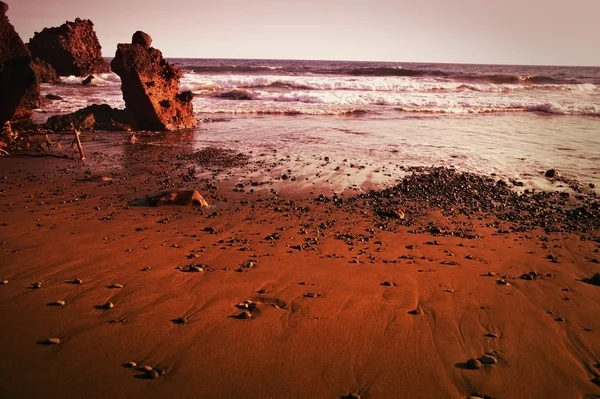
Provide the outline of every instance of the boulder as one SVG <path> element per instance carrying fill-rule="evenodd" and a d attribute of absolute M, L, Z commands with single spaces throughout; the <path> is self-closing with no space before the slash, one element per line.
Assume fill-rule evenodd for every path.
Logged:
<path fill-rule="evenodd" d="M 132 39 L 132 44 L 137 44 L 142 45 L 145 49 L 149 49 L 151 45 L 152 41 L 152 38 L 146 33 L 141 31 L 137 31 L 133 34 Z"/>
<path fill-rule="evenodd" d="M 165 61 L 160 50 L 153 48 L 147 48 L 141 44 L 119 44 L 114 58 L 111 62 L 111 68 L 121 79 L 121 87 L 126 107 L 132 114 L 137 124 L 140 129 L 149 130 L 170 131 L 197 127 L 197 122 L 193 113 L 193 107 L 190 101 L 182 101 L 179 94 L 179 82 L 183 73 L 180 69 Z M 187 100 L 190 95 L 184 95 L 182 99 Z"/>
<path fill-rule="evenodd" d="M 31 55 L 5 14 L 8 9 L 6 3 L 0 2 L 0 125 L 9 120 L 16 120 L 29 118 L 36 107 L 40 106 L 39 85 L 33 69 Z"/>
<path fill-rule="evenodd" d="M 44 61 L 38 58 L 34 58 L 32 65 L 38 81 L 40 83 L 60 83 L 61 81 L 55 69 L 51 65 Z"/>
<path fill-rule="evenodd" d="M 130 131 L 134 129 L 134 124 L 130 113 L 125 110 L 114 109 L 105 103 L 101 105 L 92 105 L 70 114 L 53 116 L 44 124 L 44 128 L 56 132 L 71 132 L 74 127 L 80 130 L 125 131 Z"/>
<path fill-rule="evenodd" d="M 93 22 L 86 19 L 82 20 L 78 18 L 73 22 L 67 22 L 59 27 L 45 28 L 40 33 L 36 32 L 28 44 L 32 55 L 50 64 L 60 76 L 84 76 L 96 73 L 106 73 L 110 72 L 108 62 L 102 58 L 101 47 L 93 27 Z"/>

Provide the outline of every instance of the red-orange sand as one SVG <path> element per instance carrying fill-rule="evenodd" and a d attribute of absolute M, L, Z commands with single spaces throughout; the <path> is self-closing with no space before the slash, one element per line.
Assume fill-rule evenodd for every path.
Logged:
<path fill-rule="evenodd" d="M 207 209 L 181 206 L 147 207 L 127 206 L 128 202 L 165 189 L 160 183 L 177 175 L 150 164 L 130 164 L 129 169 L 111 170 L 99 155 L 88 154 L 88 162 L 49 158 L 0 158 L 0 279 L 9 281 L 0 287 L 0 398 L 340 398 L 352 393 L 364 398 L 467 398 L 473 396 L 497 398 L 600 398 L 597 378 L 600 373 L 600 287 L 580 281 L 598 271 L 598 242 L 580 239 L 580 234 L 498 233 L 499 227 L 485 227 L 488 220 L 449 220 L 438 211 L 423 209 L 425 216 L 404 215 L 414 226 L 396 225 L 394 232 L 375 229 L 371 211 L 348 213 L 328 203 L 314 203 L 318 191 L 275 195 L 266 188 L 250 193 L 233 192 L 232 180 L 214 183 L 214 187 L 191 181 L 186 185 L 198 189 L 212 206 Z M 468 224 L 477 238 L 470 239 L 410 232 L 432 221 L 443 226 Z M 498 363 L 466 370 L 465 362 L 490 354 Z M 235 306 L 245 300 L 254 301 L 248 320 L 231 317 L 243 312 Z M 162 375 L 150 380 L 138 366 L 153 366 Z M 190 263 L 202 264 L 203 272 L 184 272 Z M 537 279 L 523 280 L 520 275 L 535 270 Z M 59 338 L 59 345 L 43 345 L 44 339 Z M 48 306 L 56 300 L 65 300 L 65 306 Z M 510 285 L 497 284 L 502 275 Z M 115 307 L 100 309 L 109 300 Z M 558 264 L 546 259 L 552 253 Z M 138 367 L 124 367 L 133 360 Z M 77 277 L 83 284 L 70 283 Z"/>

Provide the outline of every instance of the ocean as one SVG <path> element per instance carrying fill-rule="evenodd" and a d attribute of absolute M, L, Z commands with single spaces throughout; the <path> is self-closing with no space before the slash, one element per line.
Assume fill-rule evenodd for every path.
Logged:
<path fill-rule="evenodd" d="M 565 177 L 600 186 L 600 67 L 523 66 L 279 60 L 169 59 L 185 72 L 180 89 L 195 92 L 194 109 L 202 123 L 195 131 L 185 133 L 186 145 L 227 147 L 259 156 L 288 160 L 287 168 L 306 169 L 311 163 L 322 181 L 336 187 L 354 187 L 358 189 L 393 183 L 408 166 L 453 166 L 457 169 L 517 180 L 532 188 L 551 189 L 542 172 L 551 168 L 559 170 Z M 35 116 L 37 123 L 52 115 L 71 112 L 91 104 L 107 103 L 116 108 L 124 108 L 118 75 L 112 74 L 97 75 L 90 86 L 81 86 L 81 78 L 67 77 L 59 84 L 43 85 L 42 94 L 55 94 L 64 97 L 63 101 L 47 102 Z M 317 163 L 326 157 L 334 164 L 352 167 L 356 173 L 343 173 L 344 168 L 331 169 Z M 305 170 L 307 176 L 315 171 Z"/>

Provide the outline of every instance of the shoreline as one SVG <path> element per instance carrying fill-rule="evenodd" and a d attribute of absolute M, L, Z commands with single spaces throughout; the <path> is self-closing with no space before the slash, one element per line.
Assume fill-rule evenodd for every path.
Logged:
<path fill-rule="evenodd" d="M 177 147 L 114 144 L 117 156 L 88 151 L 88 162 L 50 158 L 0 158 L 1 179 L 0 247 L 3 261 L 0 291 L 0 320 L 5 360 L 0 369 L 5 378 L 0 394 L 10 397 L 130 397 L 140 395 L 190 397 L 341 397 L 357 392 L 361 398 L 398 397 L 547 397 L 578 398 L 599 395 L 600 320 L 595 316 L 600 306 L 600 288 L 583 281 L 598 272 L 600 241 L 597 211 L 590 207 L 592 218 L 570 220 L 568 211 L 578 207 L 570 201 L 593 201 L 591 194 L 527 197 L 532 205 L 514 216 L 510 208 L 521 206 L 504 185 L 489 185 L 485 177 L 436 168 L 376 192 L 334 194 L 325 187 L 294 189 L 294 170 L 284 182 L 277 167 L 268 179 L 291 188 L 259 182 L 254 176 L 272 165 L 246 164 L 237 153 L 215 151 L 193 155 L 197 171 L 190 173 L 190 159 L 180 159 Z M 166 189 L 186 186 L 198 190 L 212 207 L 136 207 L 128 202 Z M 146 379 L 146 372 L 122 366 L 131 361 L 162 371 L 157 380 Z M 482 359 L 485 354 L 497 361 L 475 370 L 466 369 L 468 359 Z M 468 190 L 460 191 L 451 182 L 464 177 Z M 250 319 L 236 319 L 245 300 Z M 558 219 L 546 232 L 537 221 Z M 39 345 L 51 336 L 61 339 L 58 345 Z M 203 271 L 190 272 L 189 265 L 199 265 Z M 66 301 L 64 306 L 48 306 L 58 300 Z M 100 308 L 109 300 L 115 308 Z M 78 277 L 83 284 L 69 284 Z"/>

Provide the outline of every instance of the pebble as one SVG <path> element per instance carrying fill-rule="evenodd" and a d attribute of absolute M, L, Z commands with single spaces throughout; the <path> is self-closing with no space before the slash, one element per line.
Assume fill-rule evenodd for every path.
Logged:
<path fill-rule="evenodd" d="M 470 359 L 465 363 L 465 367 L 468 369 L 473 370 L 480 369 L 482 365 L 480 361 L 476 359 Z"/>
<path fill-rule="evenodd" d="M 497 284 L 502 285 L 509 286 L 510 284 L 509 282 L 502 278 L 498 280 L 497 279 Z"/>
<path fill-rule="evenodd" d="M 492 365 L 497 363 L 497 359 L 494 357 L 490 355 L 483 355 L 480 359 L 481 363 L 487 365 Z"/>
<path fill-rule="evenodd" d="M 392 283 L 388 281 L 383 281 L 385 282 L 380 283 L 380 285 L 385 286 L 392 286 Z"/>
<path fill-rule="evenodd" d="M 105 303 L 101 306 L 103 309 L 111 309 L 115 306 L 114 305 L 112 302 L 109 301 Z"/>
<path fill-rule="evenodd" d="M 61 342 L 59 338 L 49 338 L 43 343 L 50 345 L 57 345 Z"/>
<path fill-rule="evenodd" d="M 42 284 L 41 282 L 34 282 L 32 285 L 33 288 L 37 289 L 41 288 Z"/>
<path fill-rule="evenodd" d="M 147 378 L 152 379 L 158 379 L 160 376 L 158 372 L 152 369 L 147 371 L 146 372 L 145 374 Z"/>
<path fill-rule="evenodd" d="M 185 317 L 179 317 L 174 320 L 174 323 L 179 324 L 183 324 L 187 323 L 187 318 Z"/>
<path fill-rule="evenodd" d="M 0 283 L 0 285 L 5 285 L 9 283 L 9 281 L 7 280 L 2 280 Z"/>
<path fill-rule="evenodd" d="M 115 289 L 119 289 L 123 288 L 123 285 L 121 284 L 112 284 L 108 286 L 108 288 Z"/>
<path fill-rule="evenodd" d="M 147 267 L 144 267 L 140 270 L 143 271 L 150 271 L 151 269 L 151 267 L 149 266 L 145 266 Z"/>
<path fill-rule="evenodd" d="M 235 318 L 242 319 L 248 319 L 252 318 L 252 314 L 247 310 L 243 310 L 242 312 L 238 313 L 235 317 Z"/>
<path fill-rule="evenodd" d="M 83 283 L 83 281 L 82 280 L 78 278 L 74 278 L 71 282 L 73 284 L 79 285 Z"/>
<path fill-rule="evenodd" d="M 352 392 L 353 393 L 349 393 L 346 397 L 348 399 L 361 399 L 361 397 L 358 393 Z"/>
<path fill-rule="evenodd" d="M 137 365 L 137 363 L 132 361 L 131 361 L 127 363 L 126 362 L 125 367 L 131 368 L 135 368 Z"/>
<path fill-rule="evenodd" d="M 408 312 L 409 314 L 416 315 L 421 315 L 423 314 L 423 310 L 419 308 L 412 310 Z"/>
<path fill-rule="evenodd" d="M 154 369 L 152 368 L 154 367 L 152 367 L 148 365 L 145 365 L 140 368 L 141 372 L 142 371 L 148 372 Z"/>
<path fill-rule="evenodd" d="M 495 333 L 491 332 L 490 332 L 486 334 L 487 337 L 494 338 L 499 338 L 499 335 Z"/>
<path fill-rule="evenodd" d="M 56 301 L 52 303 L 56 306 L 63 306 L 67 303 L 63 300 L 56 300 Z"/>

